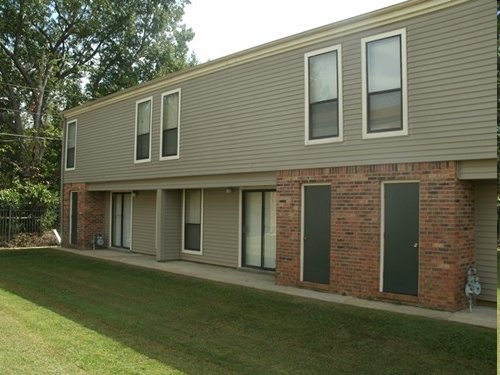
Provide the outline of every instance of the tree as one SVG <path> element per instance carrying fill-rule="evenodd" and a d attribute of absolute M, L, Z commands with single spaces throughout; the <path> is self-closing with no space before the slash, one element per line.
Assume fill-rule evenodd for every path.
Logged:
<path fill-rule="evenodd" d="M 194 36 L 192 30 L 181 24 L 185 4 L 190 0 L 122 0 L 118 3 L 107 0 L 0 0 L 0 117 L 0 188 L 8 186 L 17 178 L 34 182 L 58 180 L 61 144 L 60 140 L 62 132 L 59 114 L 62 110 L 125 88 L 133 86 L 159 75 L 183 69 L 197 63 L 194 55 L 188 56 L 187 44 Z"/>

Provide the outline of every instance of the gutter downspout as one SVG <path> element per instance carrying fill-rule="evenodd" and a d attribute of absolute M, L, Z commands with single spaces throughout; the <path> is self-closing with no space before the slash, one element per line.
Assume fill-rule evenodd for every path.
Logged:
<path fill-rule="evenodd" d="M 64 164 L 65 152 L 66 136 L 65 138 L 66 130 L 66 119 L 64 115 L 65 114 L 61 114 L 62 126 L 61 154 L 60 169 L 61 167 L 60 174 L 60 216 L 59 231 L 61 239 L 61 247 L 63 246 L 64 232 L 63 233 L 64 213 Z"/>

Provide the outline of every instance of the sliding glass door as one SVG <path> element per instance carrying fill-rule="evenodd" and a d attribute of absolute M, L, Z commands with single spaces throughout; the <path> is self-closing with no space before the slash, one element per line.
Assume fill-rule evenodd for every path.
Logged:
<path fill-rule="evenodd" d="M 276 266 L 275 258 L 276 258 L 276 191 L 244 191 L 243 200 L 243 266 L 264 269 L 274 270 Z"/>
<path fill-rule="evenodd" d="M 131 193 L 112 193 L 112 246 L 115 247 L 130 249 L 131 245 L 131 235 L 132 213 L 132 198 Z"/>

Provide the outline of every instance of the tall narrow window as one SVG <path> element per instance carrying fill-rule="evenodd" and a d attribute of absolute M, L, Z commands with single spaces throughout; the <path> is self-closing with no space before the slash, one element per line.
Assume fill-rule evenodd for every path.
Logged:
<path fill-rule="evenodd" d="M 161 159 L 176 158 L 179 156 L 179 145 L 180 113 L 180 89 L 175 91 L 169 92 L 162 95 L 162 122 L 161 145 Z"/>
<path fill-rule="evenodd" d="M 342 111 L 341 88 L 341 54 L 340 45 L 305 54 L 306 88 L 306 144 L 322 143 L 342 140 Z"/>
<path fill-rule="evenodd" d="M 255 267 L 265 269 L 276 269 L 276 191 L 250 191 L 248 190 L 243 192 L 242 239 L 242 266 L 247 267 Z"/>
<path fill-rule="evenodd" d="M 203 198 L 201 189 L 192 189 L 188 190 L 185 190 L 184 203 L 184 250 L 197 252 L 201 252 L 202 226 L 202 204 Z"/>
<path fill-rule="evenodd" d="M 112 200 L 111 235 L 111 243 L 113 247 L 130 249 L 131 245 L 131 235 L 132 213 L 132 193 L 112 193 Z"/>
<path fill-rule="evenodd" d="M 76 164 L 76 140 L 77 124 L 76 120 L 70 122 L 67 124 L 66 141 L 66 161 L 65 166 L 66 170 L 70 170 L 75 168 Z"/>
<path fill-rule="evenodd" d="M 150 146 L 151 140 L 150 136 L 151 130 L 152 102 L 152 97 L 142 101 L 138 101 L 136 104 L 136 151 L 135 161 L 150 161 Z"/>
<path fill-rule="evenodd" d="M 384 136 L 391 135 L 407 135 L 406 116 L 406 103 L 405 83 L 406 79 L 405 38 L 404 30 L 394 32 L 363 39 L 363 78 L 364 88 L 363 113 L 364 135 L 380 135 Z"/>

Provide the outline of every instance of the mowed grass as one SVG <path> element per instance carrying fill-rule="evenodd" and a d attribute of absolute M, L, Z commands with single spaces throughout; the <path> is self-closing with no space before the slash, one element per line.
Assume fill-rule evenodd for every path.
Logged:
<path fill-rule="evenodd" d="M 466 325 L 339 305 L 206 281 L 92 259 L 52 249 L 0 251 L 0 374 L 346 374 L 493 374 L 496 368 L 496 331 Z"/>
<path fill-rule="evenodd" d="M 498 307 L 498 302 L 500 298 L 500 290 L 499 286 L 500 274 L 500 253 L 497 249 L 497 359 L 498 363 L 497 368 L 497 374 L 500 374 L 500 336 L 498 333 L 498 327 L 500 327 L 500 307 Z"/>

